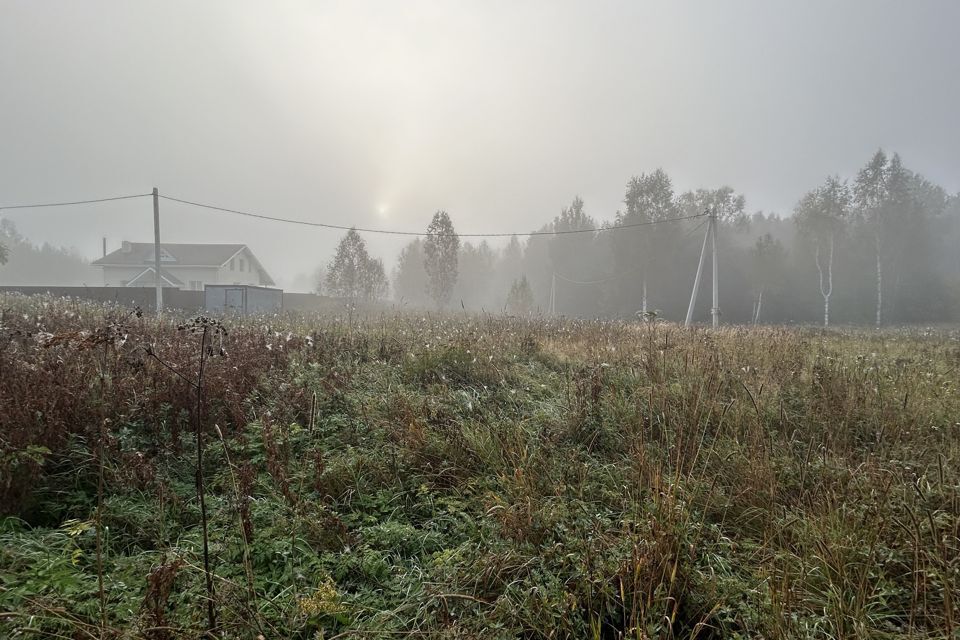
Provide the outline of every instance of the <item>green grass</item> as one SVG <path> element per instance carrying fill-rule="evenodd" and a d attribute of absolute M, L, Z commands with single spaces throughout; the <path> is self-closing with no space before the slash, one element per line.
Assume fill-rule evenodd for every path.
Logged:
<path fill-rule="evenodd" d="M 960 637 L 960 395 L 960 334 L 944 330 L 874 332 L 727 328 L 717 331 L 631 324 L 511 319 L 500 316 L 423 318 L 404 315 L 350 325 L 339 318 L 273 318 L 226 325 L 225 355 L 208 358 L 204 390 L 205 484 L 218 632 L 225 637 L 362 638 L 927 638 Z M 168 321 L 123 317 L 121 310 L 49 299 L 0 297 L 0 403 L 0 505 L 0 636 L 197 638 L 206 628 L 201 518 L 195 486 L 194 395 L 199 339 Z M 106 607 L 101 611 L 98 573 L 102 573 Z M 98 479 L 102 465 L 104 482 L 98 519 Z"/>

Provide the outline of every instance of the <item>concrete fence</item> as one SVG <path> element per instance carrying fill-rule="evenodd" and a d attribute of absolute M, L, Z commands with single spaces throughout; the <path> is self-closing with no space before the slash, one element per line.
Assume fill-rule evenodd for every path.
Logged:
<path fill-rule="evenodd" d="M 155 289 L 151 287 L 15 286 L 0 286 L 0 293 L 19 293 L 25 295 L 47 295 L 114 303 L 129 307 L 139 307 L 146 311 L 155 310 Z M 303 293 L 282 292 L 282 310 L 303 313 L 317 313 L 338 314 L 347 313 L 351 306 L 348 300 L 320 295 Z M 165 308 L 192 313 L 202 310 L 204 306 L 204 292 L 164 288 L 163 293 L 163 300 Z M 361 315 L 366 315 L 389 311 L 392 307 L 387 303 L 361 303 L 353 306 L 355 312 Z"/>
<path fill-rule="evenodd" d="M 139 307 L 145 310 L 155 310 L 156 294 L 154 287 L 68 287 L 46 286 L 0 286 L 0 292 L 20 293 L 24 295 L 48 295 L 114 303 L 130 307 Z M 167 308 L 191 312 L 201 310 L 203 303 L 203 292 L 167 288 L 163 289 L 163 304 Z"/>

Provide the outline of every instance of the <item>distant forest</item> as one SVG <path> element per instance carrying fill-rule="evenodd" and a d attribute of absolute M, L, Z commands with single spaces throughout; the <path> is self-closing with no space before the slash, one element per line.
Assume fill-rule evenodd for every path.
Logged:
<path fill-rule="evenodd" d="M 600 225 L 579 197 L 539 231 L 563 231 L 671 220 L 715 210 L 719 218 L 718 251 L 721 322 L 733 323 L 824 323 L 828 306 L 830 324 L 869 324 L 943 323 L 960 321 L 960 194 L 952 195 L 903 165 L 899 156 L 878 151 L 854 177 L 830 176 L 801 197 L 790 217 L 748 211 L 747 198 L 728 187 L 675 193 L 670 177 L 661 170 L 631 178 L 627 183 L 623 203 L 613 222 Z M 584 317 L 632 317 L 644 308 L 664 319 L 683 321 L 705 232 L 705 218 L 580 234 L 515 238 L 498 251 L 485 242 L 461 242 L 455 260 L 456 280 L 446 306 L 470 310 L 547 311 L 553 289 L 556 314 Z M 404 248 L 392 273 L 392 299 L 413 307 L 435 308 L 424 258 L 429 239 L 415 239 Z M 708 254 L 695 319 L 708 320 L 710 307 L 710 263 Z M 529 287 L 529 301 L 517 305 L 518 291 Z"/>
<path fill-rule="evenodd" d="M 455 213 L 436 212 L 424 238 L 417 238 L 403 247 L 392 270 L 368 254 L 362 236 L 353 230 L 343 237 L 335 256 L 319 268 L 315 280 L 317 292 L 347 299 L 390 300 L 401 308 L 547 314 L 552 306 L 559 316 L 634 318 L 639 312 L 671 321 L 683 321 L 707 224 L 704 212 L 715 212 L 719 220 L 718 247 L 721 321 L 725 323 L 800 324 L 898 325 L 960 322 L 960 194 L 952 194 L 905 166 L 897 154 L 889 155 L 880 150 L 853 176 L 829 176 L 802 196 L 789 216 L 749 211 L 747 198 L 728 186 L 675 193 L 671 179 L 662 169 L 628 179 L 621 208 L 610 221 L 600 222 L 578 196 L 537 232 L 558 232 L 600 229 L 583 233 L 512 237 L 503 248 L 455 236 Z M 0 220 L 0 285 L 97 285 L 102 275 L 76 252 L 30 242 L 7 220 Z M 710 310 L 710 262 L 708 254 L 694 319 L 707 322 Z"/>
<path fill-rule="evenodd" d="M 36 245 L 19 233 L 10 219 L 0 219 L 0 286 L 102 286 L 103 276 L 99 269 L 91 266 L 88 261 L 75 251 L 46 244 Z"/>

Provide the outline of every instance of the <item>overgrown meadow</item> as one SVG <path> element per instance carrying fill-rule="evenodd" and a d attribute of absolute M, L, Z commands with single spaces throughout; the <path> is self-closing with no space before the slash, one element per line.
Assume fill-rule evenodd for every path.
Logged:
<path fill-rule="evenodd" d="M 0 306 L 0 636 L 80 638 L 433 638 L 960 638 L 960 333 L 952 331 L 853 332 L 763 328 L 685 329 L 673 326 L 481 316 L 289 317 L 225 320 L 148 317 L 125 309 L 44 297 L 1 296 Z"/>

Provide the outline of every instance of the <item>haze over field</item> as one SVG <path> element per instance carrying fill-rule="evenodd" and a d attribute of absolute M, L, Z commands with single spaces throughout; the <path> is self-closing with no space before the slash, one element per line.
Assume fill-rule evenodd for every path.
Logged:
<path fill-rule="evenodd" d="M 829 174 L 852 176 L 879 146 L 902 154 L 910 168 L 955 194 L 960 188 L 960 90 L 954 79 L 960 46 L 955 33 L 960 5 L 950 2 L 861 2 L 508 3 L 185 3 L 5 3 L 0 28 L 0 205 L 145 192 L 155 185 L 169 195 L 283 216 L 348 225 L 424 230 L 434 210 L 446 209 L 459 232 L 532 230 L 549 221 L 578 194 L 596 220 L 613 220 L 629 177 L 662 168 L 673 178 L 675 191 L 729 185 L 747 197 L 747 209 L 789 214 L 801 196 Z M 283 287 L 328 262 L 342 234 L 242 219 L 163 202 L 163 238 L 171 242 L 243 242 L 251 245 Z M 76 247 L 86 257 L 99 257 L 101 235 L 115 248 L 122 239 L 151 240 L 150 202 L 146 199 L 78 208 L 3 213 L 32 241 Z M 375 235 L 367 238 L 371 253 L 392 266 L 403 240 Z"/>
<path fill-rule="evenodd" d="M 797 638 L 960 640 L 960 37 L 960 0 L 334 0 L 0 1 L 0 638 L 377 638 L 493 640 Z"/>

